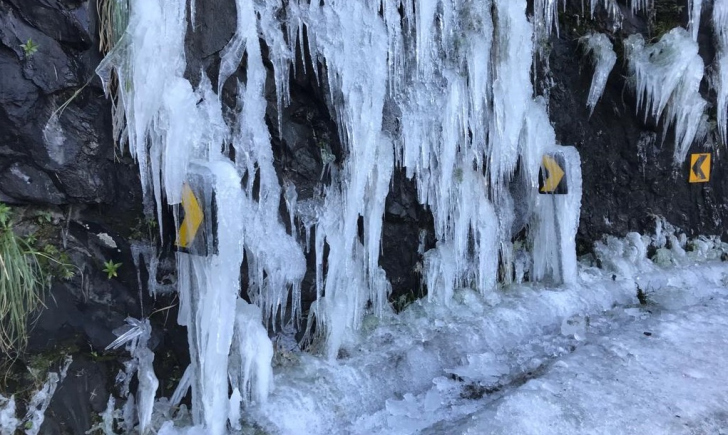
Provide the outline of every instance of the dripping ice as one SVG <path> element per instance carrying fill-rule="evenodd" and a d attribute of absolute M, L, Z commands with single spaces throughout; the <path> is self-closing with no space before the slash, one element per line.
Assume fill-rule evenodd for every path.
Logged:
<path fill-rule="evenodd" d="M 713 81 L 717 96 L 717 114 L 718 130 L 724 146 L 728 146 L 728 0 L 715 0 L 713 7 L 712 23 L 717 42 L 717 54 L 715 64 L 715 69 Z"/>
<path fill-rule="evenodd" d="M 139 164 L 145 195 L 154 200 L 159 217 L 168 204 L 174 206 L 177 225 L 184 182 L 203 192 L 205 216 L 213 216 L 211 194 L 216 196 L 218 252 L 207 257 L 178 252 L 179 323 L 187 327 L 192 362 L 171 402 L 192 391 L 192 423 L 215 435 L 240 426 L 241 408 L 264 403 L 273 386 L 271 363 L 273 350 L 266 327 L 300 319 L 300 288 L 306 269 L 304 251 L 315 250 L 317 299 L 308 318 L 326 357 L 333 360 L 361 326 L 365 314 L 387 315 L 391 286 L 379 262 L 385 202 L 395 168 L 401 167 L 416 184 L 419 200 L 433 215 L 437 247 L 424 253 L 423 276 L 431 302 L 448 305 L 457 290 L 467 286 L 486 296 L 498 285 L 499 257 L 506 272 L 503 281 L 523 278 L 525 267 L 533 267 L 531 277 L 567 284 L 576 281 L 575 236 L 582 192 L 579 158 L 575 148 L 558 146 L 542 98 L 535 98 L 531 78 L 534 27 L 526 17 L 526 0 L 455 1 L 452 8 L 440 8 L 435 0 L 404 1 L 400 13 L 398 0 L 375 1 L 287 2 L 287 29 L 282 28 L 276 18 L 283 3 L 236 0 L 237 28 L 222 53 L 217 90 L 202 71 L 195 89 L 185 77 L 184 43 L 189 12 L 184 1 L 132 0 L 128 31 L 98 69 L 103 78 L 113 68 L 125 86 L 120 89 L 126 129 L 119 132 Z M 344 149 L 342 162 L 325 159 L 332 179 L 315 198 L 299 201 L 294 185 L 280 183 L 275 170 L 264 93 L 266 75 L 259 38 L 266 42 L 274 69 L 279 113 L 289 100 L 287 81 L 297 43 L 304 44 L 304 27 L 313 63 L 312 72 L 331 89 L 329 105 Z M 537 194 L 539 170 L 544 153 L 562 156 L 568 176 L 569 194 L 558 197 Z M 232 83 L 237 91 L 237 109 L 223 108 L 219 93 L 230 82 L 245 55 L 246 82 Z M 528 224 L 533 251 L 530 261 L 514 262 L 513 236 Z M 153 397 L 155 388 L 149 355 L 142 355 L 147 379 L 143 397 Z M 240 265 L 247 261 L 250 303 L 240 298 Z M 137 400 L 142 429 L 148 427 L 153 403 Z M 289 235 L 277 211 L 282 197 L 288 207 L 293 235 Z M 383 114 L 392 108 L 401 115 L 399 130 L 383 124 Z M 230 143 L 235 150 L 235 162 L 222 152 Z M 253 195 L 253 179 L 260 178 L 259 195 Z M 363 238 L 358 235 L 358 221 L 363 221 Z M 304 235 L 296 230 L 298 221 L 306 228 Z M 310 228 L 316 230 L 310 247 Z M 167 424 L 160 433 L 174 430 Z"/>
<path fill-rule="evenodd" d="M 617 56 L 613 49 L 613 45 L 607 36 L 601 33 L 592 33 L 581 38 L 580 41 L 584 47 L 585 54 L 591 57 L 595 69 L 587 101 L 587 106 L 590 110 L 590 114 L 593 113 L 594 108 L 604 91 L 608 77 L 617 60 Z"/>
<path fill-rule="evenodd" d="M 637 108 L 644 113 L 645 120 L 649 116 L 664 120 L 663 140 L 670 125 L 675 125 L 675 148 L 673 157 L 676 164 L 684 161 L 690 146 L 694 140 L 704 119 L 704 112 L 707 102 L 700 96 L 699 89 L 704 73 L 704 64 L 698 53 L 698 45 L 684 28 L 675 28 L 662 36 L 659 41 L 653 44 L 646 44 L 643 37 L 637 33 L 624 40 L 625 54 L 628 61 L 628 67 L 637 95 Z"/>

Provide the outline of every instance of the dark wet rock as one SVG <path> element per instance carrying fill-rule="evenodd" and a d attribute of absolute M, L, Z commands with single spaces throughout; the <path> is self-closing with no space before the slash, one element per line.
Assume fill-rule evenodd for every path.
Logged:
<path fill-rule="evenodd" d="M 435 240 L 433 219 L 431 213 L 418 203 L 415 182 L 406 178 L 405 170 L 398 170 L 394 173 L 392 187 L 386 201 L 384 221 L 382 231 L 382 247 L 379 260 L 379 264 L 385 271 L 392 286 L 392 293 L 389 300 L 397 301 L 402 295 L 422 296 L 425 290 L 424 285 L 421 281 L 423 261 L 422 254 L 435 246 Z"/>
<path fill-rule="evenodd" d="M 57 205 L 63 203 L 65 199 L 65 195 L 56 187 L 48 174 L 36 168 L 26 164 L 18 163 L 13 163 L 0 171 L 0 189 L 5 196 L 11 200 L 13 199 L 25 202 Z"/>
<path fill-rule="evenodd" d="M 79 49 L 84 50 L 91 48 L 93 39 L 89 32 L 90 16 L 95 12 L 92 8 L 95 2 L 79 2 L 75 5 L 70 2 L 61 2 L 54 0 L 7 0 L 16 8 L 19 16 L 31 26 L 59 42 L 74 45 Z"/>
<path fill-rule="evenodd" d="M 112 364 L 100 361 L 91 361 L 84 359 L 74 360 L 68 369 L 66 378 L 60 382 L 47 410 L 39 434 L 45 435 L 83 434 L 90 429 L 94 421 L 98 421 L 97 415 L 105 410 L 109 395 L 108 380 L 114 376 Z"/>
<path fill-rule="evenodd" d="M 704 234 L 728 235 L 725 224 L 728 220 L 728 206 L 724 203 L 728 193 L 728 180 L 725 175 L 728 158 L 724 153 L 713 152 L 713 174 L 709 183 L 688 184 L 690 153 L 709 152 L 709 143 L 694 143 L 689 152 L 687 161 L 676 167 L 673 162 L 674 128 L 662 141 L 662 126 L 649 118 L 645 123 L 643 113 L 637 113 L 635 95 L 623 78 L 627 76 L 619 36 L 611 35 L 619 58 L 610 76 L 604 93 L 590 118 L 586 105 L 593 70 L 582 57 L 577 42 L 579 32 L 562 22 L 562 36 L 552 38 L 551 67 L 554 83 L 550 96 L 550 115 L 559 143 L 576 146 L 581 156 L 584 187 L 582 199 L 581 219 L 578 234 L 579 242 L 588 246 L 604 234 L 623 235 L 630 231 L 649 232 L 655 216 L 662 216 L 691 235 Z M 646 24 L 642 18 L 629 16 L 626 20 L 633 29 L 645 30 Z M 711 32 L 707 22 L 701 29 L 701 40 Z M 596 25 L 596 30 L 609 33 L 608 29 Z"/>
<path fill-rule="evenodd" d="M 68 87 L 81 85 L 84 81 L 80 76 L 74 60 L 66 54 L 59 42 L 37 29 L 27 24 L 18 17 L 18 12 L 0 5 L 0 42 L 15 53 L 22 61 L 23 76 L 28 79 L 46 93 L 52 93 Z M 33 54 L 26 54 L 21 46 L 30 39 L 37 47 L 37 51 Z"/>

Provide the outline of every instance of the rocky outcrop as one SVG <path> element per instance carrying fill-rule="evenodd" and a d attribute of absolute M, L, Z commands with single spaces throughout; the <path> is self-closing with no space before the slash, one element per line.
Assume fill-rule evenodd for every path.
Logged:
<path fill-rule="evenodd" d="M 32 331 L 27 352 L 8 369 L 9 359 L 0 360 L 7 374 L 0 386 L 0 393 L 24 391 L 35 381 L 28 378 L 29 369 L 36 370 L 40 361 L 57 361 L 60 354 L 68 353 L 75 357 L 67 378 L 59 387 L 40 432 L 45 434 L 84 433 L 96 417 L 91 414 L 103 411 L 123 358 L 123 352 L 105 353 L 104 348 L 117 337 L 113 331 L 123 325 L 127 315 L 138 318 L 171 303 L 167 298 L 150 299 L 146 287 L 140 292 L 129 243 L 144 223 L 137 165 L 114 145 L 111 126 L 111 107 L 94 72 L 102 56 L 98 49 L 96 1 L 67 0 L 0 0 L 0 202 L 17 205 L 14 214 L 19 232 L 36 236 L 39 250 L 51 246 L 69 262 L 70 279 L 55 279 Z M 162 316 L 158 316 L 157 332 L 152 344 L 171 354 L 167 361 L 176 361 L 176 349 L 184 359 L 187 346 L 168 346 L 174 339 L 165 338 Z M 121 263 L 117 276 L 110 279 L 103 270 L 105 261 Z M 54 365 L 40 364 L 44 368 L 53 369 Z M 58 109 L 68 101 L 64 110 Z"/>
<path fill-rule="evenodd" d="M 635 95 L 626 80 L 627 74 L 621 46 L 622 40 L 632 33 L 648 31 L 647 18 L 639 14 L 632 16 L 625 5 L 621 8 L 626 18 L 620 31 L 612 32 L 609 21 L 604 14 L 598 14 L 596 19 L 577 25 L 573 17 L 581 12 L 580 2 L 571 2 L 568 9 L 560 14 L 561 36 L 551 38 L 550 66 L 554 85 L 550 92 L 550 115 L 559 143 L 576 146 L 581 155 L 584 186 L 578 245 L 585 251 L 605 234 L 624 235 L 629 231 L 648 232 L 653 229 L 654 216 L 663 216 L 690 235 L 713 234 L 728 238 L 728 204 L 728 179 L 726 175 L 728 157 L 723 150 L 726 144 L 714 146 L 710 141 L 695 142 L 688 153 L 712 152 L 713 171 L 710 183 L 688 184 L 690 158 L 677 168 L 673 163 L 674 133 L 671 128 L 663 142 L 662 125 L 649 118 L 645 124 L 643 113 L 637 113 Z M 606 88 L 591 117 L 586 105 L 593 69 L 582 55 L 577 39 L 592 30 L 608 34 L 619 56 Z M 707 68 L 711 65 L 714 55 L 710 17 L 710 4 L 705 4 L 699 39 L 701 53 Z M 707 100 L 714 103 L 716 98 L 706 88 L 702 89 Z M 676 20 L 687 20 L 686 12 Z"/>

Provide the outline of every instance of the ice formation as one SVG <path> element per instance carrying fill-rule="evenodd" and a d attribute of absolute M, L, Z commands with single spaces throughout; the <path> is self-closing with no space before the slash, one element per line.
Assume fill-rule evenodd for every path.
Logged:
<path fill-rule="evenodd" d="M 702 0 L 688 0 L 689 15 L 688 30 L 691 34 L 694 41 L 697 41 L 698 37 L 701 16 L 702 6 Z"/>
<path fill-rule="evenodd" d="M 675 164 L 683 162 L 704 120 L 704 112 L 707 102 L 700 96 L 699 89 L 704 73 L 704 64 L 698 53 L 698 44 L 692 39 L 687 31 L 681 28 L 676 28 L 665 34 L 656 44 L 646 45 L 641 35 L 633 34 L 624 41 L 625 51 L 629 69 L 637 95 L 637 109 L 644 111 L 645 119 L 649 116 L 659 119 L 664 115 L 663 140 L 670 125 L 675 125 L 675 148 L 673 156 Z"/>
<path fill-rule="evenodd" d="M 716 91 L 717 101 L 717 116 L 718 130 L 721 138 L 724 145 L 728 145 L 728 0 L 715 0 L 713 7 L 712 23 L 717 44 L 717 53 L 715 63 L 714 87 Z"/>
<path fill-rule="evenodd" d="M 515 285 L 493 295 L 481 295 L 469 289 L 457 289 L 450 305 L 424 300 L 416 301 L 401 313 L 380 319 L 366 318 L 361 336 L 346 360 L 332 363 L 303 355 L 295 370 L 282 370 L 276 374 L 276 388 L 265 408 L 254 414 L 255 424 L 272 433 L 299 434 L 319 434 L 338 433 L 369 434 L 462 433 L 457 427 L 471 421 L 470 415 L 476 410 L 498 409 L 501 395 L 521 391 L 523 381 L 538 382 L 543 370 L 548 371 L 570 354 L 608 331 L 594 332 L 607 324 L 617 329 L 652 310 L 637 309 L 637 286 L 649 293 L 652 303 L 672 310 L 691 305 L 706 306 L 720 302 L 719 314 L 728 295 L 725 264 L 719 260 L 728 250 L 728 244 L 721 242 L 719 237 L 701 237 L 690 240 L 678 229 L 659 219 L 653 235 L 628 234 L 625 238 L 610 237 L 597 243 L 596 258 L 579 263 L 579 283 L 552 290 L 540 283 Z M 654 249 L 666 249 L 665 257 L 673 266 L 666 270 L 655 261 Z M 544 408 L 535 408 L 530 433 L 542 431 L 537 415 Z M 598 388 L 590 398 L 598 402 L 612 390 Z M 543 392 L 544 396 L 562 404 L 563 397 L 552 390 Z M 610 415 L 621 412 L 620 404 L 614 404 L 608 414 L 594 413 L 611 421 Z M 489 433 L 487 426 L 497 422 L 486 419 L 475 433 Z M 604 365 L 603 353 L 592 363 L 596 372 Z M 512 424 L 520 421 L 512 415 L 505 415 L 501 423 Z M 612 354 L 630 366 L 634 365 L 634 358 Z M 593 388 L 603 380 L 596 375 L 588 378 Z M 474 391 L 487 392 L 482 398 L 469 396 Z M 628 333 L 644 340 L 643 330 Z M 723 409 L 720 401 L 705 412 Z M 584 328 L 589 332 L 588 341 L 581 341 Z M 662 417 L 674 419 L 674 414 L 663 413 Z M 581 426 L 570 433 L 583 433 Z M 596 267 L 597 258 L 603 267 Z M 522 433 L 506 430 L 502 433 Z"/>
<path fill-rule="evenodd" d="M 632 12 L 643 11 L 652 8 L 654 4 L 654 0 L 630 0 L 630 4 Z"/>
<path fill-rule="evenodd" d="M 170 403 L 177 403 L 189 388 L 192 394 L 192 422 L 207 433 L 215 435 L 240 426 L 240 407 L 264 403 L 272 385 L 271 362 L 274 352 L 266 330 L 300 318 L 300 295 L 311 228 L 315 228 L 316 298 L 308 317 L 325 356 L 333 361 L 361 327 L 365 315 L 388 316 L 390 285 L 379 261 L 385 201 L 395 167 L 402 167 L 416 183 L 419 201 L 433 213 L 437 247 L 424 253 L 423 276 L 431 302 L 448 306 L 461 287 L 471 288 L 483 296 L 492 295 L 501 269 L 504 282 L 513 280 L 515 251 L 511 240 L 529 222 L 532 249 L 532 278 L 570 284 L 577 280 L 574 236 L 578 223 L 581 194 L 580 158 L 576 149 L 557 145 L 543 99 L 535 98 L 531 78 L 534 27 L 526 17 L 526 0 L 454 1 L 449 8 L 434 0 L 334 1 L 325 2 L 236 0 L 237 28 L 223 52 L 216 90 L 203 71 L 196 90 L 185 77 L 184 44 L 188 13 L 185 0 L 131 0 L 128 30 L 98 69 L 103 78 L 113 69 L 119 78 L 121 111 L 127 127 L 117 131 L 139 163 L 145 195 L 154 199 L 159 217 L 168 204 L 174 206 L 177 225 L 184 219 L 180 205 L 185 184 L 196 193 L 205 217 L 203 248 L 177 253 L 180 324 L 187 327 L 192 362 Z M 270 134 L 266 124 L 265 69 L 259 37 L 265 41 L 273 68 L 279 109 L 289 102 L 288 81 L 297 45 L 307 43 L 312 63 L 305 66 L 330 88 L 328 105 L 338 126 L 343 152 L 338 162 L 329 151 L 321 157 L 331 181 L 311 199 L 299 201 L 294 185 L 280 183 L 273 164 Z M 127 420 L 133 423 L 133 405 L 142 431 L 150 427 L 156 379 L 146 345 L 135 347 L 133 368 L 140 380 L 136 399 L 127 401 Z M 545 153 L 564 161 L 569 194 L 538 195 L 539 170 Z M 238 98 L 237 108 L 224 108 L 220 96 L 246 56 L 245 83 L 232 83 Z M 383 123 L 385 107 L 396 108 L 400 128 L 386 128 Z M 240 297 L 241 262 L 246 261 L 249 303 Z M 278 211 L 283 198 L 289 210 L 293 235 L 289 235 Z M 527 262 L 520 260 L 516 277 L 522 280 Z M 159 433 L 173 433 L 172 425 L 165 424 Z M 305 237 L 296 230 L 297 220 L 305 227 Z"/>
<path fill-rule="evenodd" d="M 13 435 L 18 433 L 22 430 L 26 435 L 36 435 L 40 432 L 42 424 L 45 418 L 45 413 L 57 388 L 59 383 L 65 379 L 69 367 L 73 361 L 70 356 L 66 356 L 58 372 L 49 372 L 45 381 L 38 390 L 34 392 L 27 404 L 27 410 L 25 415 L 22 419 L 16 418 L 16 405 L 14 396 L 7 398 L 0 394 L 0 435 Z"/>
<path fill-rule="evenodd" d="M 151 336 L 151 327 L 148 320 L 141 321 L 133 318 L 126 318 L 127 325 L 115 331 L 118 335 L 117 339 L 108 345 L 106 349 L 116 349 L 124 345 L 132 356 L 132 360 L 125 363 L 126 371 L 117 375 L 117 383 L 122 384 L 122 395 L 127 397 L 127 405 L 130 409 L 136 403 L 136 419 L 127 413 L 124 419 L 127 427 L 132 428 L 137 421 L 138 433 L 147 434 L 150 428 L 156 393 L 159 383 L 153 369 L 154 353 L 146 346 Z M 136 395 L 129 393 L 129 386 L 134 375 L 136 375 L 138 383 Z"/>
<path fill-rule="evenodd" d="M 601 33 L 592 33 L 581 38 L 580 41 L 584 47 L 585 54 L 590 55 L 595 69 L 587 101 L 587 106 L 590 110 L 590 114 L 592 113 L 605 88 L 609 75 L 616 62 L 617 58 L 616 53 L 614 52 L 612 43 L 606 35 Z"/>
<path fill-rule="evenodd" d="M 534 10 L 533 14 L 535 31 L 538 37 L 548 37 L 553 30 L 558 31 L 558 9 L 560 4 L 566 5 L 566 1 L 552 0 L 534 0 Z M 603 8 L 614 22 L 614 26 L 617 28 L 621 27 L 623 16 L 622 10 L 616 0 L 588 0 L 589 16 L 593 18 L 598 7 Z M 631 0 L 631 9 L 634 13 L 639 10 L 644 10 L 651 6 L 652 0 Z M 586 6 L 583 0 L 581 3 L 582 9 Z"/>

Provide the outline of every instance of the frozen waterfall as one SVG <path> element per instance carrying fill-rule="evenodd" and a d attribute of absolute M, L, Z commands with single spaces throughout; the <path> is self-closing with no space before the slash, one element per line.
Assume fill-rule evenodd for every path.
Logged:
<path fill-rule="evenodd" d="M 531 76 L 534 28 L 526 16 L 526 0 L 454 1 L 449 8 L 434 0 L 332 1 L 325 2 L 236 0 L 238 27 L 222 53 L 217 90 L 203 71 L 196 89 L 184 76 L 187 17 L 194 15 L 184 0 L 130 0 L 129 26 L 124 36 L 98 69 L 105 80 L 115 70 L 120 86 L 119 134 L 138 162 L 145 194 L 154 200 L 159 217 L 172 204 L 177 225 L 187 225 L 182 204 L 187 188 L 196 193 L 202 215 L 203 249 L 177 253 L 180 302 L 179 323 L 187 327 L 192 363 L 173 402 L 191 388 L 193 424 L 214 435 L 239 427 L 240 407 L 264 403 L 272 385 L 271 363 L 273 348 L 266 329 L 301 320 L 300 296 L 309 233 L 289 235 L 278 211 L 283 196 L 294 222 L 297 195 L 294 184 L 281 185 L 274 165 L 264 92 L 266 75 L 260 39 L 268 46 L 279 109 L 289 103 L 288 82 L 297 44 L 307 43 L 318 79 L 328 84 L 331 109 L 344 150 L 342 161 L 329 160 L 332 181 L 312 200 L 317 298 L 308 315 L 310 339 L 320 344 L 325 356 L 332 360 L 360 328 L 365 315 L 388 315 L 391 286 L 379 264 L 384 208 L 394 169 L 401 166 L 416 183 L 419 201 L 433 214 L 437 247 L 424 253 L 423 276 L 431 302 L 448 305 L 457 290 L 468 287 L 486 296 L 500 281 L 511 282 L 514 272 L 514 237 L 522 228 L 515 222 L 529 222 L 532 266 L 531 278 L 569 284 L 577 280 L 575 245 L 581 198 L 580 158 L 575 148 L 558 146 L 542 99 L 534 95 Z M 545 156 L 562 163 L 568 194 L 539 195 L 539 176 Z M 245 55 L 245 82 L 236 82 L 238 107 L 225 107 L 220 99 L 221 90 L 239 68 Z M 398 108 L 400 128 L 393 131 L 382 124 L 386 105 Z M 249 302 L 240 298 L 241 265 L 246 260 Z M 159 433 L 173 433 L 169 423 Z"/>

